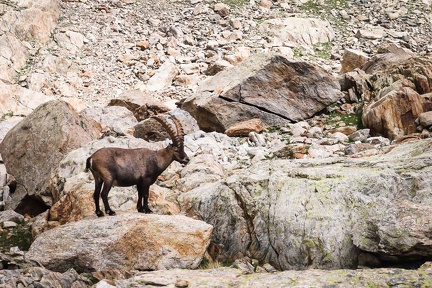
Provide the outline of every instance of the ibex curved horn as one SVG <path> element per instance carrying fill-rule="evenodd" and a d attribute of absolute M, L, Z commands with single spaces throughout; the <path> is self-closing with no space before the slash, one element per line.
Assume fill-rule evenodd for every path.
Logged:
<path fill-rule="evenodd" d="M 183 145 L 184 141 L 184 131 L 182 126 L 180 122 L 176 117 L 172 116 L 171 117 L 171 118 L 175 125 L 177 130 L 177 141 L 179 145 Z"/>
<path fill-rule="evenodd" d="M 161 123 L 168 133 L 170 137 L 173 142 L 174 146 L 180 147 L 182 145 L 182 141 L 181 138 L 179 139 L 178 131 L 177 134 L 172 127 L 165 118 L 156 115 L 151 117 L 152 118 L 156 120 L 160 123 Z M 176 123 L 173 116 L 173 120 L 176 126 L 177 130 L 178 130 L 177 124 Z"/>

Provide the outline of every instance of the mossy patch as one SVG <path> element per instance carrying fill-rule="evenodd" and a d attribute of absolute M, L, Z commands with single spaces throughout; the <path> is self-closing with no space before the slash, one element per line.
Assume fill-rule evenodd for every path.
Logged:
<path fill-rule="evenodd" d="M 222 2 L 226 4 L 232 8 L 239 7 L 241 7 L 245 5 L 250 2 L 247 0 L 223 0 Z"/>
<path fill-rule="evenodd" d="M 363 129 L 364 127 L 362 120 L 361 114 L 357 113 L 342 113 L 334 112 L 330 114 L 327 117 L 324 124 L 334 126 L 335 128 L 347 126 L 354 126 L 358 128 L 356 129 Z"/>
<path fill-rule="evenodd" d="M 318 43 L 313 45 L 313 49 L 315 53 L 316 57 L 323 59 L 329 60 L 331 57 L 331 50 L 332 46 L 330 42 L 325 42 L 327 43 Z"/>
<path fill-rule="evenodd" d="M 339 15 L 334 13 L 334 11 L 338 11 L 342 9 L 348 9 L 348 0 L 328 0 L 320 1 L 314 0 L 310 0 L 300 6 L 300 9 L 314 15 L 334 20 L 340 19 Z"/>
<path fill-rule="evenodd" d="M 319 18 L 323 20 L 327 20 L 333 23 L 333 24 L 341 29 L 341 31 L 349 31 L 349 27 L 346 22 L 341 16 L 340 18 L 339 10 L 349 10 L 348 0 L 327 0 L 321 1 L 313 0 L 309 0 L 299 8 L 309 14 L 315 15 Z"/>
<path fill-rule="evenodd" d="M 298 59 L 302 57 L 305 53 L 305 49 L 299 46 L 297 46 L 292 49 L 294 54 L 293 57 L 294 59 Z"/>
<path fill-rule="evenodd" d="M 5 228 L 0 234 L 0 251 L 4 252 L 8 252 L 11 248 L 17 246 L 20 250 L 24 251 L 28 251 L 29 248 L 32 242 L 31 226 L 25 221 L 12 228 Z"/>

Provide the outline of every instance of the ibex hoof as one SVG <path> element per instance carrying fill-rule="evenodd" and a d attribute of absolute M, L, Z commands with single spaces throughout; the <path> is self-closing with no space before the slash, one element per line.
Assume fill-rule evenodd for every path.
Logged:
<path fill-rule="evenodd" d="M 103 217 L 104 215 L 105 214 L 101 211 L 96 211 L 96 215 L 99 217 Z"/>
<path fill-rule="evenodd" d="M 110 210 L 105 212 L 110 216 L 115 216 L 116 214 L 114 211 Z"/>
<path fill-rule="evenodd" d="M 149 208 L 145 209 L 143 208 L 139 208 L 137 209 L 139 213 L 144 213 L 149 214 L 153 213 L 152 210 L 148 209 Z"/>

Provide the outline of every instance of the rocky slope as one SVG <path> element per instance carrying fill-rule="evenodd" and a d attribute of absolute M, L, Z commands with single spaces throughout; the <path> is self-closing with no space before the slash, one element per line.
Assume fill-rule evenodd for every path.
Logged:
<path fill-rule="evenodd" d="M 3 114 L 2 129 L 8 131 L 21 118 L 30 114 L 19 130 L 36 130 L 41 139 L 56 134 L 60 154 L 51 154 L 58 160 L 67 155 L 58 165 L 46 165 L 40 160 L 34 167 L 53 174 L 48 185 L 46 176 L 40 178 L 44 187 L 35 197 L 49 207 L 58 200 L 57 205 L 36 220 L 35 235 L 63 223 L 88 217 L 93 213 L 91 199 L 92 181 L 81 173 L 84 158 L 98 147 L 109 145 L 134 147 L 143 143 L 129 138 L 138 117 L 122 107 L 104 108 L 111 101 L 138 96 L 137 106 L 146 108 L 144 115 L 175 108 L 175 103 L 189 97 L 204 87 L 203 81 L 257 53 L 274 52 L 321 66 L 335 77 L 350 70 L 345 48 L 356 49 L 363 60 L 371 58 L 390 42 L 417 56 L 427 56 L 431 51 L 431 3 L 427 1 L 322 1 L 318 3 L 297 1 L 141 1 L 41 1 L 24 4 L 12 1 L 0 1 L 0 33 L 1 55 L 7 69 L 1 71 L 2 100 L 0 110 Z M 274 158 L 321 158 L 350 155 L 360 157 L 390 150 L 388 138 L 371 139 L 368 131 L 343 127 L 339 130 L 323 121 L 327 116 L 322 115 L 296 124 L 286 124 L 276 132 L 250 133 L 248 139 L 198 131 L 197 124 L 186 117 L 184 121 L 190 128 L 185 144 L 194 161 L 184 169 L 173 164 L 154 189 L 154 204 L 158 214 L 176 214 L 180 211 L 215 225 L 210 252 L 218 260 L 248 256 L 234 264 L 241 270 L 219 270 L 201 273 L 174 270 L 161 278 L 158 272 L 137 274 L 129 280 L 119 280 L 132 276 L 93 274 L 101 287 L 109 287 L 107 281 L 120 287 L 142 283 L 160 286 L 222 285 L 220 281 L 245 288 L 259 282 L 266 286 L 283 277 L 288 285 L 394 285 L 428 285 L 429 264 L 415 271 L 385 269 L 353 272 L 339 271 L 340 278 L 334 279 L 331 272 L 315 271 L 254 274 L 253 279 L 243 273 L 272 271 L 272 266 L 257 266 L 257 258 L 263 263 L 270 262 L 279 269 L 290 269 L 347 267 L 363 256 L 362 265 L 373 267 L 413 259 L 429 260 L 428 224 L 427 187 L 429 140 L 388 156 L 400 159 L 406 157 L 420 160 L 416 165 L 410 160 L 394 165 L 379 157 L 359 162 L 339 159 L 298 161 L 293 165 L 285 160 L 265 161 Z M 106 137 L 70 153 L 69 143 L 75 143 L 79 134 L 64 129 L 47 131 L 31 113 L 40 104 L 53 99 L 67 100 L 78 111 L 89 108 L 97 109 L 86 113 L 101 125 Z M 29 283 L 57 283 L 58 279 L 67 279 L 77 287 L 89 285 L 89 281 L 72 272 L 57 273 L 31 268 L 18 274 L 2 272 L 2 283 L 15 284 L 17 276 Z M 356 185 L 348 184 L 359 203 L 355 213 L 345 207 L 352 198 L 338 193 L 342 179 L 356 179 Z M 127 192 L 114 192 L 118 200 L 115 208 L 133 210 L 134 202 Z M 72 250 L 66 263 L 77 263 L 74 267 L 87 267 L 83 257 Z M 26 29 L 18 19 L 26 15 L 32 16 L 23 23 L 46 23 L 46 29 Z M 360 100 L 347 92 L 336 108 L 349 110 L 358 104 L 341 105 L 349 100 Z M 278 245 L 292 240 L 292 248 L 302 252 L 285 257 L 284 251 Z M 270 197 L 277 197 L 282 208 L 259 207 Z M 366 190 L 363 178 L 348 169 L 351 164 L 355 172 L 363 171 L 374 185 Z M 340 234 L 336 234 L 338 215 L 347 222 Z M 303 228 L 282 225 L 288 215 L 292 224 L 298 219 Z M 55 121 L 62 118 L 53 111 L 38 109 Z M 344 244 L 344 257 L 331 253 L 340 243 Z M 288 194 L 287 186 L 297 186 L 294 199 L 284 198 Z M 334 219 L 336 224 L 317 229 L 325 219 Z M 22 143 L 35 143 L 26 139 L 13 142 L 18 152 Z M 82 121 L 74 120 L 64 127 L 82 127 Z M 265 240 L 266 230 L 274 230 L 275 239 Z M 413 225 L 409 210 L 423 225 Z M 288 181 L 276 171 L 285 171 L 293 178 Z M 392 193 L 404 197 L 403 205 L 395 200 Z M 295 26 L 290 26 L 280 19 L 295 19 Z M 331 172 L 339 164 L 345 172 Z M 334 244 L 331 232 L 342 240 Z M 275 213 L 285 209 L 293 212 L 282 215 Z M 173 196 L 170 189 L 187 194 Z M 91 219 L 87 228 L 97 224 L 97 219 Z M 352 141 L 367 142 L 352 146 L 347 133 Z M 339 204 L 337 213 L 331 213 L 335 203 Z M 32 171 L 23 178 L 34 180 Z M 269 226 L 263 225 L 270 217 L 274 217 Z M 126 259 L 131 251 L 123 247 Z M 14 32 L 23 42 L 13 40 Z M 14 262 L 23 255 L 18 251 Z M 281 230 L 290 231 L 284 238 Z M 358 283 L 357 278 L 371 280 Z M 379 169 L 382 174 L 368 173 Z M 411 187 L 407 195 L 403 187 Z M 387 205 L 374 206 L 376 201 Z M 363 233 L 351 233 L 352 228 Z M 269 190 L 264 182 L 275 188 Z M 392 212 L 387 216 L 385 206 Z M 165 143 L 151 143 L 155 147 Z M 322 137 L 331 130 L 331 136 Z M 95 240 L 101 234 L 95 231 Z"/>

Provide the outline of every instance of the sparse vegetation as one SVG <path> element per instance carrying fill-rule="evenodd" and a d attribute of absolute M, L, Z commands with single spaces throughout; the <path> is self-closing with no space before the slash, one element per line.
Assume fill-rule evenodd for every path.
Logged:
<path fill-rule="evenodd" d="M 348 9 L 348 0 L 329 0 L 319 1 L 324 4 L 317 3 L 317 0 L 310 0 L 304 4 L 299 8 L 309 14 L 315 15 L 319 18 L 323 20 L 327 20 L 338 26 L 343 30 L 345 30 L 346 24 L 342 17 L 339 16 L 339 11 L 343 9 Z"/>
<path fill-rule="evenodd" d="M 278 132 L 280 131 L 280 127 L 274 126 L 270 126 L 268 127 L 264 130 L 268 133 L 273 133 Z"/>
<path fill-rule="evenodd" d="M 294 54 L 293 58 L 296 59 L 301 58 L 303 55 L 304 49 L 302 47 L 298 46 L 297 46 L 292 49 Z"/>
<path fill-rule="evenodd" d="M 2 115 L 1 119 L 3 120 L 9 117 L 12 117 L 13 116 L 13 112 L 11 111 L 9 112 L 8 112 Z"/>
<path fill-rule="evenodd" d="M 331 55 L 331 50 L 332 46 L 330 42 L 325 42 L 327 43 L 318 43 L 313 46 L 313 50 L 314 50 L 317 57 L 324 59 L 330 59 Z"/>
<path fill-rule="evenodd" d="M 3 229 L 0 233 L 0 251 L 5 252 L 9 251 L 13 247 L 17 246 L 20 250 L 24 251 L 28 251 L 29 247 L 32 242 L 31 227 L 25 220 L 13 228 L 7 228 Z"/>
<path fill-rule="evenodd" d="M 354 126 L 358 128 L 359 129 L 363 129 L 364 127 L 361 118 L 361 114 L 355 113 L 344 113 L 334 112 L 330 114 L 329 114 L 327 118 L 326 119 L 325 124 L 334 126 L 335 128 L 346 126 Z"/>
<path fill-rule="evenodd" d="M 215 269 L 223 267 L 229 267 L 233 264 L 231 263 L 226 263 L 220 262 L 216 260 L 216 261 L 210 259 L 204 258 L 198 267 L 198 269 L 206 270 L 207 269 Z"/>
<path fill-rule="evenodd" d="M 337 10 L 344 9 L 348 8 L 348 1 L 346 0 L 326 0 L 322 1 L 312 0 L 307 1 L 309 2 L 304 3 L 301 7 L 302 10 L 306 11 L 315 15 L 327 17 L 331 17 L 332 15 L 333 10 Z M 320 2 L 324 4 L 317 3 Z"/>
<path fill-rule="evenodd" d="M 34 64 L 32 60 L 28 59 L 26 62 L 26 64 L 19 70 L 15 76 L 16 81 L 18 82 L 20 78 L 31 70 L 31 68 Z"/>
<path fill-rule="evenodd" d="M 222 2 L 228 5 L 232 8 L 239 7 L 246 5 L 249 1 L 247 0 L 223 0 Z"/>

